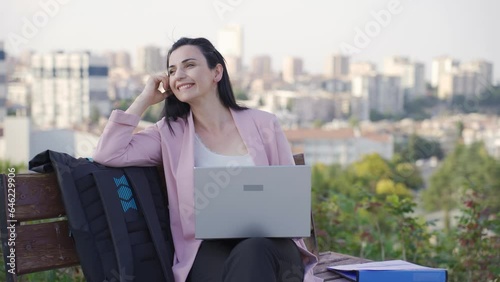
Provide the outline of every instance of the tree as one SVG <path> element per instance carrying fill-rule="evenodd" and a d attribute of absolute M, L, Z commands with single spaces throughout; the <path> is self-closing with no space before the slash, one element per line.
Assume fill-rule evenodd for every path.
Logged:
<path fill-rule="evenodd" d="M 154 123 L 161 119 L 162 118 L 161 114 L 163 109 L 164 104 L 162 103 L 158 103 L 156 104 L 151 106 L 147 109 L 142 118 L 142 120 L 143 120 Z"/>
<path fill-rule="evenodd" d="M 323 121 L 319 119 L 315 119 L 313 122 L 313 128 L 317 128 L 317 129 L 322 127 L 323 123 Z"/>
<path fill-rule="evenodd" d="M 434 156 L 439 159 L 443 158 L 444 154 L 440 144 L 438 141 L 431 141 L 421 137 L 415 134 L 409 135 L 408 142 L 396 145 L 396 153 L 400 154 L 407 162 L 413 162 L 419 159 L 427 159 Z"/>
<path fill-rule="evenodd" d="M 97 106 L 93 105 L 95 106 L 92 106 L 90 116 L 90 120 L 91 124 L 97 124 L 99 120 L 100 116 L 100 112 Z"/>
<path fill-rule="evenodd" d="M 258 101 L 258 105 L 262 107 L 263 106 L 265 105 L 265 102 L 263 98 L 264 97 L 260 97 Z"/>
<path fill-rule="evenodd" d="M 409 189 L 402 183 L 396 183 L 390 179 L 382 179 L 377 182 L 376 187 L 376 194 L 381 194 L 390 195 L 394 194 L 400 196 L 408 197 L 412 195 Z"/>
<path fill-rule="evenodd" d="M 457 136 L 458 140 L 460 140 L 460 142 L 463 142 L 463 137 L 462 139 L 463 134 L 464 126 L 463 120 L 462 122 L 461 120 L 456 122 Z"/>
<path fill-rule="evenodd" d="M 428 210 L 443 210 L 445 213 L 445 225 L 448 230 L 450 226 L 449 212 L 459 206 L 461 198 L 467 190 L 471 190 L 478 193 L 481 205 L 488 209 L 488 213 L 493 214 L 500 211 L 500 198 L 497 196 L 500 191 L 500 166 L 499 162 L 489 155 L 483 143 L 475 143 L 469 146 L 464 145 L 459 143 L 451 154 L 447 156 L 439 168 L 431 177 L 429 188 L 423 191 L 422 196 L 424 207 Z"/>
<path fill-rule="evenodd" d="M 238 100 L 248 100 L 248 97 L 244 90 L 240 89 L 238 89 L 234 91 L 235 97 Z"/>
<path fill-rule="evenodd" d="M 375 191 L 375 186 L 378 180 L 385 178 L 390 178 L 392 174 L 391 169 L 387 161 L 383 159 L 380 155 L 375 153 L 373 154 L 365 155 L 361 160 L 353 164 L 352 167 L 355 173 L 355 175 L 365 180 L 370 187 L 371 191 Z"/>
<path fill-rule="evenodd" d="M 430 116 L 429 111 L 431 109 L 439 103 L 438 97 L 430 96 L 424 96 L 426 97 L 421 97 L 414 100 L 406 101 L 404 105 L 405 117 L 412 118 L 418 120 L 422 120 Z"/>
<path fill-rule="evenodd" d="M 124 100 L 119 100 L 115 102 L 116 106 L 116 108 L 124 111 L 132 104 L 133 100 L 131 99 L 122 99 Z"/>

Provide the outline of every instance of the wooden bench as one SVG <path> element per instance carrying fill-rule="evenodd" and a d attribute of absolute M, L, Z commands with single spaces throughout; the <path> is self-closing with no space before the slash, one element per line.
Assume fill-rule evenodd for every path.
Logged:
<path fill-rule="evenodd" d="M 65 217 L 65 210 L 61 198 L 56 177 L 54 173 L 48 174 L 22 174 L 12 175 L 4 174 L 0 175 L 0 225 L 3 257 L 5 264 L 5 281 L 17 281 L 19 275 L 78 265 L 79 261 L 73 239 L 69 235 L 68 223 Z M 368 260 L 331 252 L 324 252 L 319 254 L 320 262 L 314 269 L 315 275 L 328 281 L 343 282 L 348 281 L 325 269 L 329 265 L 334 265 L 364 262 Z M 310 249 L 317 251 L 314 228 L 311 236 L 306 242 Z M 294 156 L 296 164 L 304 164 L 304 159 L 302 154 Z M 15 242 L 15 259 L 13 259 L 11 250 L 13 242 Z M 15 186 L 15 191 L 9 189 L 10 180 Z M 15 207 L 15 213 L 8 210 Z M 15 217 L 8 217 L 11 213 Z"/>

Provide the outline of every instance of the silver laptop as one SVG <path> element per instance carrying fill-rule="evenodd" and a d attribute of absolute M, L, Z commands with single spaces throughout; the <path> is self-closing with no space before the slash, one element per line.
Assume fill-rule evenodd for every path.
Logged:
<path fill-rule="evenodd" d="M 299 166 L 259 166 L 237 167 L 195 167 L 194 172 L 195 194 L 195 238 L 200 239 L 242 238 L 255 237 L 310 237 L 311 199 L 311 167 L 306 165 Z"/>

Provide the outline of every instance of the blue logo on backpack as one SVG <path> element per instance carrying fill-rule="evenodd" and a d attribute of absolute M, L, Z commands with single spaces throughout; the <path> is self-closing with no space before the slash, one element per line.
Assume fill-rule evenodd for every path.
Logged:
<path fill-rule="evenodd" d="M 137 206 L 136 205 L 135 200 L 132 196 L 132 191 L 124 174 L 122 177 L 118 178 L 113 178 L 118 189 L 117 188 L 118 195 L 121 201 L 122 207 L 124 212 L 131 208 L 137 210 Z"/>

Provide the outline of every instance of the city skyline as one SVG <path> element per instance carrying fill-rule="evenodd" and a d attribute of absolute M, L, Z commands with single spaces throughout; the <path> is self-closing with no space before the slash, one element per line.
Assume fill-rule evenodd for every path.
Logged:
<path fill-rule="evenodd" d="M 138 47 L 150 44 L 166 47 L 181 36 L 204 36 L 217 44 L 217 31 L 229 24 L 242 24 L 244 40 L 243 62 L 248 66 L 252 57 L 266 54 L 272 57 L 273 70 L 280 70 L 286 56 L 303 57 L 305 70 L 311 73 L 324 73 L 326 57 L 338 51 L 358 51 L 351 55 L 352 61 L 370 61 L 377 64 L 378 69 L 382 70 L 384 57 L 401 55 L 425 64 L 426 81 L 430 81 L 431 59 L 444 55 L 448 55 L 462 62 L 483 59 L 500 66 L 499 39 L 492 36 L 493 27 L 500 25 L 500 19 L 493 14 L 500 7 L 500 3 L 484 0 L 475 2 L 442 0 L 436 3 L 425 0 L 416 2 L 407 0 L 363 1 L 354 3 L 335 1 L 329 3 L 296 1 L 286 1 L 287 5 L 257 1 L 247 2 L 240 0 L 190 1 L 171 4 L 150 1 L 139 4 L 111 1 L 94 5 L 76 0 L 49 0 L 20 2 L 9 0 L 4 4 L 9 12 L 3 19 L 0 28 L 0 40 L 5 41 L 6 51 L 15 55 L 22 50 L 31 49 L 37 52 L 90 50 L 100 52 L 111 50 L 125 50 L 134 56 Z M 167 17 L 170 5 L 178 12 L 171 14 L 172 20 L 166 21 L 161 17 Z M 33 25 L 31 38 L 26 37 L 29 24 Z M 494 82 L 500 81 L 500 72 L 494 72 Z"/>

